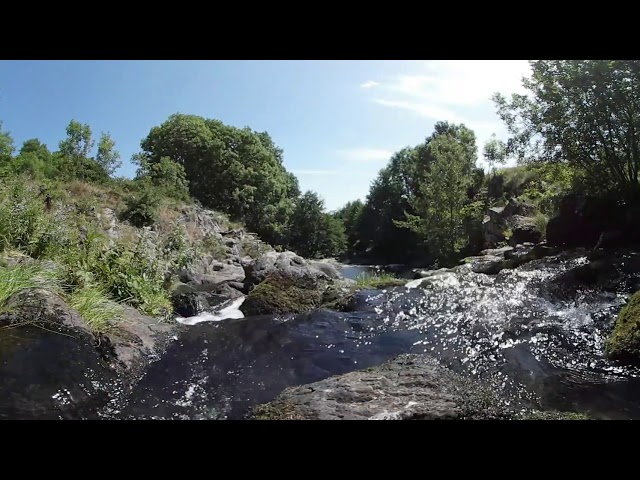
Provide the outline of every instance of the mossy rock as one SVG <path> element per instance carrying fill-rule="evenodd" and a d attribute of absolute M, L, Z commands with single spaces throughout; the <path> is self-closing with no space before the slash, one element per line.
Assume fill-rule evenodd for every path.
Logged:
<path fill-rule="evenodd" d="M 327 302 L 323 303 L 322 307 L 326 309 L 333 310 L 341 312 L 351 312 L 355 311 L 356 307 L 356 299 L 354 293 L 349 293 L 347 294 L 343 294 L 338 298 L 332 301 Z"/>
<path fill-rule="evenodd" d="M 612 333 L 605 343 L 605 354 L 611 359 L 631 364 L 640 364 L 640 292 L 636 292 L 631 298 L 627 305 L 623 308 L 619 315 Z"/>
<path fill-rule="evenodd" d="M 305 418 L 298 413 L 294 405 L 285 401 L 283 401 L 276 404 L 262 404 L 255 407 L 250 411 L 248 418 L 256 420 L 300 420 Z"/>
<path fill-rule="evenodd" d="M 316 279 L 305 277 L 290 277 L 280 274 L 274 274 L 266 279 L 251 290 L 245 301 L 240 308 L 245 315 L 278 314 L 305 312 L 321 306 L 323 302 L 323 296 L 326 286 L 319 283 Z"/>
<path fill-rule="evenodd" d="M 519 415 L 515 418 L 522 420 L 592 420 L 594 419 L 585 414 L 573 412 L 545 411 L 529 411 L 531 412 L 526 412 Z"/>

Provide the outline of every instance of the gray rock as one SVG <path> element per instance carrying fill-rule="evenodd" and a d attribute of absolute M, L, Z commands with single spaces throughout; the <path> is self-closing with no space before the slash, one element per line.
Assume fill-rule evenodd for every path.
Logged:
<path fill-rule="evenodd" d="M 178 276 L 181 282 L 193 285 L 212 284 L 218 284 L 231 281 L 238 282 L 243 282 L 245 275 L 243 268 L 237 265 L 228 265 L 217 262 L 208 269 L 206 274 L 194 272 L 193 270 L 183 270 L 179 272 Z"/>
<path fill-rule="evenodd" d="M 380 366 L 333 377 L 307 385 L 287 389 L 272 402 L 259 406 L 254 410 L 253 417 L 259 419 L 380 420 L 479 419 L 511 418 L 513 414 L 492 391 L 443 367 L 434 359 L 425 355 L 402 355 Z"/>
<path fill-rule="evenodd" d="M 323 284 L 330 280 L 329 276 L 317 267 L 308 262 L 294 253 L 289 251 L 279 253 L 271 250 L 256 260 L 248 263 L 243 263 L 243 267 L 245 274 L 245 285 L 249 288 L 262 282 L 269 277 L 277 273 L 279 276 L 288 277 L 294 279 L 301 279 L 312 280 L 312 283 Z"/>
<path fill-rule="evenodd" d="M 486 256 L 472 257 L 471 262 L 471 268 L 474 273 L 482 273 L 490 275 L 496 274 L 506 267 L 506 262 L 503 257 L 487 255 Z"/>
<path fill-rule="evenodd" d="M 513 247 L 518 244 L 529 243 L 537 244 L 542 238 L 542 233 L 538 228 L 533 217 L 514 216 L 511 221 L 513 234 L 509 241 L 509 242 Z"/>

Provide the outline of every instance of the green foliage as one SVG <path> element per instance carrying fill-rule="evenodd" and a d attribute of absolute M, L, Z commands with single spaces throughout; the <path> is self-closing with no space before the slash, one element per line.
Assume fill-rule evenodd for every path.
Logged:
<path fill-rule="evenodd" d="M 137 180 L 143 180 L 148 179 L 152 185 L 158 189 L 163 195 L 180 200 L 187 200 L 189 197 L 189 184 L 186 178 L 186 174 L 183 166 L 167 157 L 161 158 L 159 162 L 153 163 L 149 162 L 143 155 L 138 155 L 136 158 L 140 165 L 137 174 Z"/>
<path fill-rule="evenodd" d="M 498 111 L 512 136 L 508 143 L 508 150 L 516 154 L 522 161 L 565 162 L 591 179 L 590 185 L 595 192 L 617 190 L 623 195 L 635 197 L 640 191 L 638 176 L 640 169 L 640 111 L 636 107 L 640 98 L 640 60 L 541 60 L 531 62 L 532 77 L 522 81 L 529 95 L 513 94 L 510 100 L 499 94 L 494 96 Z"/>
<path fill-rule="evenodd" d="M 612 359 L 631 364 L 640 364 L 640 292 L 636 292 L 630 299 L 627 305 L 623 308 L 618 317 L 612 333 L 605 343 L 605 354 Z"/>
<path fill-rule="evenodd" d="M 355 290 L 362 289 L 379 289 L 396 286 L 402 286 L 406 284 L 407 280 L 400 279 L 389 273 L 385 272 L 381 272 L 373 274 L 363 273 L 355 278 L 356 283 L 354 288 Z"/>
<path fill-rule="evenodd" d="M 467 190 L 471 171 L 475 164 L 475 158 L 471 150 L 457 138 L 447 133 L 433 138 L 426 148 L 426 155 L 430 161 L 429 169 L 424 173 L 415 195 L 410 198 L 410 202 L 416 214 L 405 213 L 407 220 L 395 222 L 399 226 L 408 228 L 425 239 L 430 251 L 440 260 L 453 258 L 466 243 L 463 227 L 465 218 L 463 208 L 468 201 Z"/>
<path fill-rule="evenodd" d="M 47 213 L 45 209 L 45 198 L 35 189 L 26 185 L 23 179 L 16 179 L 5 184 L 0 190 L 0 251 L 11 248 L 18 249 L 35 258 L 48 258 L 65 249 L 70 245 L 70 240 L 65 232 L 64 225 L 51 213 Z"/>
<path fill-rule="evenodd" d="M 60 291 L 60 274 L 54 269 L 48 268 L 37 262 L 28 262 L 24 263 L 19 263 L 12 267 L 8 267 L 0 265 L 0 307 L 5 305 L 8 299 L 15 294 L 27 289 L 38 288 L 45 288 L 54 291 Z"/>
<path fill-rule="evenodd" d="M 364 204 L 359 200 L 350 202 L 333 214 L 334 217 L 338 219 L 343 223 L 348 246 L 354 249 L 358 246 L 361 240 L 360 221 L 364 208 Z"/>
<path fill-rule="evenodd" d="M 308 191 L 298 199 L 289 221 L 289 228 L 288 243 L 289 247 L 304 257 L 310 257 L 335 256 L 340 254 L 344 251 L 345 243 L 344 227 L 341 221 L 324 212 L 324 203 L 315 192 Z"/>
<path fill-rule="evenodd" d="M 491 174 L 496 164 L 505 164 L 507 157 L 506 145 L 501 141 L 496 138 L 495 134 L 493 134 L 490 140 L 486 142 L 484 148 L 483 152 L 485 160 L 489 166 L 489 171 Z"/>
<path fill-rule="evenodd" d="M 240 245 L 241 251 L 243 256 L 248 256 L 254 259 L 257 259 L 267 252 L 271 250 L 271 247 L 257 238 L 253 238 L 250 236 L 246 236 L 241 239 Z"/>
<path fill-rule="evenodd" d="M 226 248 L 221 238 L 213 234 L 209 234 L 202 240 L 200 249 L 204 254 L 211 255 L 215 259 L 220 260 L 224 260 L 226 257 Z"/>
<path fill-rule="evenodd" d="M 87 326 L 96 332 L 108 332 L 123 319 L 124 310 L 122 306 L 108 298 L 106 292 L 100 287 L 88 285 L 73 291 L 68 300 L 68 304 L 79 312 Z"/>
<path fill-rule="evenodd" d="M 103 132 L 98 143 L 98 147 L 95 162 L 109 175 L 113 175 L 116 169 L 122 165 L 120 158 L 120 153 L 115 148 L 115 143 L 109 133 L 105 133 Z"/>
<path fill-rule="evenodd" d="M 267 132 L 257 133 L 248 128 L 240 129 L 225 125 L 221 122 L 192 115 L 175 114 L 160 126 L 154 127 L 142 142 L 144 161 L 150 164 L 160 163 L 165 156 L 183 166 L 192 196 L 201 202 L 204 206 L 222 211 L 245 222 L 249 229 L 256 232 L 269 243 L 283 243 L 288 217 L 293 208 L 293 201 L 300 191 L 294 176 L 287 172 L 282 163 L 282 151 L 276 147 Z"/>
<path fill-rule="evenodd" d="M 120 213 L 120 218 L 124 220 L 128 220 L 131 224 L 139 228 L 152 225 L 158 220 L 159 214 L 158 206 L 160 201 L 159 192 L 147 182 L 140 182 L 138 191 L 130 195 L 125 202 L 125 209 Z"/>
<path fill-rule="evenodd" d="M 0 160 L 6 159 L 10 159 L 13 154 L 15 150 L 14 142 L 9 132 L 2 130 L 3 121 L 0 121 Z"/>
<path fill-rule="evenodd" d="M 542 238 L 544 239 L 546 235 L 546 228 L 549 218 L 548 216 L 543 213 L 539 212 L 535 215 L 534 220 L 535 224 L 538 231 L 542 233 Z"/>
<path fill-rule="evenodd" d="M 127 303 L 145 313 L 154 316 L 163 315 L 171 310 L 171 304 L 168 294 L 164 288 L 165 272 L 158 258 L 157 252 L 150 248 L 142 238 L 134 250 L 130 249 L 122 245 L 117 245 L 109 249 L 100 251 L 97 255 L 95 261 L 87 265 L 89 271 L 97 282 L 105 287 L 106 291 L 115 299 Z"/>

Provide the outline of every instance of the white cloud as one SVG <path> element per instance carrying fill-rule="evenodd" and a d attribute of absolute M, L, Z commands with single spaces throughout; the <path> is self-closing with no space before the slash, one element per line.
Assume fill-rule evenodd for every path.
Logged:
<path fill-rule="evenodd" d="M 324 175 L 337 175 L 341 173 L 340 171 L 336 170 L 324 170 L 302 169 L 294 169 L 290 171 L 296 175 L 309 175 L 313 176 Z"/>
<path fill-rule="evenodd" d="M 359 162 L 379 162 L 388 160 L 392 156 L 394 152 L 391 150 L 375 148 L 352 148 L 348 149 L 343 149 L 336 151 L 340 156 L 348 160 Z"/>
<path fill-rule="evenodd" d="M 421 62 L 415 72 L 407 73 L 399 73 L 376 82 L 371 81 L 361 85 L 363 87 L 371 82 L 376 83 L 375 93 L 370 94 L 373 102 L 384 107 L 404 110 L 433 121 L 448 121 L 458 123 L 464 123 L 475 131 L 480 155 L 484 142 L 495 132 L 499 138 L 506 139 L 506 132 L 502 123 L 497 116 L 491 97 L 496 92 L 507 94 L 525 92 L 521 82 L 522 77 L 530 75 L 530 66 L 526 60 L 466 60 Z"/>
<path fill-rule="evenodd" d="M 378 82 L 371 80 L 370 80 L 359 85 L 361 86 L 359 87 L 367 89 L 378 86 L 379 84 Z"/>

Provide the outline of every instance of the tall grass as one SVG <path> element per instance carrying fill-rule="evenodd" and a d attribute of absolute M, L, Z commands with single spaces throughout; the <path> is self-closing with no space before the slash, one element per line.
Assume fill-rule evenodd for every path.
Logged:
<path fill-rule="evenodd" d="M 107 332 L 123 319 L 124 308 L 120 305 L 109 298 L 102 287 L 91 285 L 87 285 L 74 291 L 69 297 L 68 304 L 79 312 L 87 326 L 94 331 Z"/>
<path fill-rule="evenodd" d="M 48 268 L 44 268 L 40 263 L 33 262 L 26 264 L 18 264 L 12 267 L 8 267 L 0 266 L 0 306 L 4 306 L 10 297 L 24 290 L 36 288 L 44 288 L 56 292 L 61 292 L 61 277 L 59 271 Z"/>

